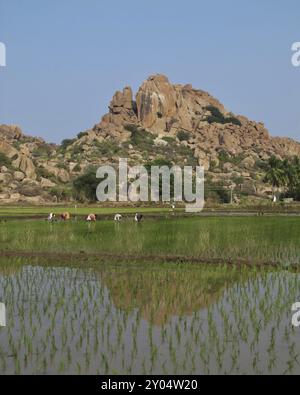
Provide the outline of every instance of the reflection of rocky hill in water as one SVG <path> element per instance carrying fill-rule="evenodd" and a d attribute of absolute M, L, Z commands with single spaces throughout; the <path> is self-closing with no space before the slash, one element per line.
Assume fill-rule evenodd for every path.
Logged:
<path fill-rule="evenodd" d="M 156 270 L 120 269 L 110 269 L 99 274 L 102 282 L 109 290 L 112 300 L 116 307 L 128 313 L 135 309 L 138 309 L 141 317 L 158 325 L 166 324 L 172 316 L 178 316 L 189 315 L 214 303 L 221 297 L 226 287 L 232 285 L 241 278 L 241 274 L 233 269 L 205 267 L 204 268 Z"/>

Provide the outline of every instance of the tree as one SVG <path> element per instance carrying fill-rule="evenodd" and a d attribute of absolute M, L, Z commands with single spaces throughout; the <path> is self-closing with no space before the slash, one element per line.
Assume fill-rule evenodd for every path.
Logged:
<path fill-rule="evenodd" d="M 275 188 L 279 188 L 286 185 L 287 178 L 286 175 L 285 171 L 283 168 L 283 162 L 274 156 L 273 156 L 269 159 L 267 171 L 265 175 L 265 182 L 267 182 L 271 184 L 274 192 Z"/>
<path fill-rule="evenodd" d="M 300 157 L 295 157 L 291 159 L 280 160 L 273 155 L 269 160 L 266 168 L 266 172 L 264 181 L 270 183 L 274 189 L 276 188 L 285 187 L 286 191 L 285 196 L 300 200 Z"/>
<path fill-rule="evenodd" d="M 299 167 L 295 166 L 296 165 L 292 162 L 287 161 L 289 160 L 285 160 L 283 163 L 287 184 L 288 192 L 289 195 L 293 195 L 295 191 L 295 190 L 299 184 Z"/>
<path fill-rule="evenodd" d="M 271 184 L 273 188 L 280 188 L 280 187 L 285 185 L 286 180 L 286 176 L 284 171 L 281 169 L 277 168 L 269 168 L 265 176 L 265 181 Z"/>
<path fill-rule="evenodd" d="M 88 168 L 86 172 L 78 177 L 73 181 L 73 187 L 75 194 L 76 199 L 82 200 L 86 199 L 90 201 L 96 201 L 97 199 L 96 194 L 96 190 L 98 185 L 100 181 L 96 177 L 96 169 L 94 168 Z"/>

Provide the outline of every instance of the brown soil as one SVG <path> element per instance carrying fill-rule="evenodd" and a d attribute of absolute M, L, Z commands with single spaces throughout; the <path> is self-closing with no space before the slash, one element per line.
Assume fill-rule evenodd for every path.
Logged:
<path fill-rule="evenodd" d="M 53 252 L 14 251 L 0 251 L 0 257 L 39 258 L 54 261 L 60 260 L 77 262 L 79 261 L 83 263 L 93 260 L 105 261 L 109 260 L 113 262 L 134 262 L 171 263 L 200 264 L 219 265 L 224 264 L 230 266 L 266 267 L 282 268 L 282 265 L 278 262 L 256 260 L 238 259 L 234 260 L 230 259 L 218 258 L 192 257 L 176 255 L 135 255 L 127 254 L 101 253 L 86 253 L 82 251 L 77 253 Z M 288 267 L 294 269 L 300 267 L 295 264 Z"/>

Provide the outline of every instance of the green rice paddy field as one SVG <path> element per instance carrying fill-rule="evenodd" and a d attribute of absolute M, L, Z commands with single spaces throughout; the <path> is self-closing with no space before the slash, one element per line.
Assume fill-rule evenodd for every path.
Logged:
<path fill-rule="evenodd" d="M 295 216 L 221 217 L 181 217 L 164 210 L 158 218 L 146 215 L 143 223 L 135 224 L 132 214 L 137 210 L 129 210 L 121 224 L 105 218 L 90 224 L 80 219 L 63 222 L 49 223 L 42 219 L 10 219 L 1 212 L 0 223 L 0 302 L 6 303 L 7 325 L 0 328 L 0 374 L 52 374 L 133 374 L 300 374 L 300 329 L 292 326 L 292 305 L 300 299 L 300 218 Z"/>

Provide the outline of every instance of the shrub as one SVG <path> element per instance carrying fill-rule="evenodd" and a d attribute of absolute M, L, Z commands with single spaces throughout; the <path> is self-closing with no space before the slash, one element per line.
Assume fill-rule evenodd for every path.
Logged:
<path fill-rule="evenodd" d="M 80 172 L 81 170 L 81 166 L 78 164 L 77 163 L 73 169 L 74 172 Z"/>
<path fill-rule="evenodd" d="M 0 152 L 0 166 L 4 166 L 9 167 L 11 166 L 11 161 L 5 154 Z"/>
<path fill-rule="evenodd" d="M 230 123 L 238 126 L 242 126 L 242 125 L 241 121 L 237 118 L 233 116 L 232 116 L 225 118 L 226 122 L 224 123 Z"/>
<path fill-rule="evenodd" d="M 55 177 L 52 174 L 43 167 L 37 167 L 36 169 L 36 173 L 38 177 L 39 178 L 44 177 L 42 178 L 47 178 L 49 179 Z"/>
<path fill-rule="evenodd" d="M 69 189 L 57 187 L 53 187 L 49 192 L 51 196 L 56 196 L 57 200 L 60 201 L 64 201 L 69 200 L 72 196 L 72 191 Z"/>
<path fill-rule="evenodd" d="M 50 155 L 51 151 L 51 147 L 49 145 L 45 144 L 41 144 L 33 151 L 32 156 L 36 158 L 45 156 L 48 157 Z"/>
<path fill-rule="evenodd" d="M 141 150 L 148 150 L 152 148 L 154 144 L 154 135 L 153 135 L 145 130 L 135 127 L 131 129 L 131 136 L 130 143 L 135 146 L 137 146 Z"/>
<path fill-rule="evenodd" d="M 230 195 L 230 191 L 226 190 L 224 187 L 220 186 L 220 188 L 216 191 L 219 197 L 221 203 L 230 203 L 231 199 Z"/>
<path fill-rule="evenodd" d="M 86 172 L 78 177 L 73 181 L 73 187 L 75 195 L 77 199 L 87 199 L 91 201 L 96 201 L 97 199 L 96 194 L 96 190 L 98 185 L 100 181 L 96 177 L 96 169 L 92 167 L 89 167 Z"/>
<path fill-rule="evenodd" d="M 177 150 L 177 154 L 185 158 L 186 160 L 185 164 L 191 166 L 196 166 L 198 165 L 198 161 L 194 156 L 194 152 L 190 147 L 180 146 Z"/>
<path fill-rule="evenodd" d="M 221 113 L 219 109 L 213 106 L 210 106 L 206 107 L 206 110 L 210 112 L 212 114 L 206 118 L 207 122 L 212 123 L 225 123 L 225 118 L 223 114 Z"/>
<path fill-rule="evenodd" d="M 172 137 L 166 136 L 161 139 L 169 143 L 170 144 L 171 144 L 175 143 L 175 139 Z"/>
<path fill-rule="evenodd" d="M 37 167 L 36 170 L 36 172 L 38 180 L 42 179 L 40 178 L 45 178 L 54 182 L 55 183 L 59 182 L 58 181 L 55 175 L 46 170 L 45 168 L 41 167 Z"/>
<path fill-rule="evenodd" d="M 191 134 L 188 132 L 182 130 L 177 133 L 177 137 L 179 140 L 180 141 L 189 141 L 191 137 Z"/>
<path fill-rule="evenodd" d="M 242 177 L 236 176 L 238 177 L 233 177 L 232 181 L 237 185 L 242 185 L 244 181 L 243 177 Z"/>
<path fill-rule="evenodd" d="M 217 167 L 217 162 L 213 160 L 211 160 L 210 165 L 210 169 L 208 170 L 212 171 L 216 169 Z"/>
<path fill-rule="evenodd" d="M 172 162 L 166 159 L 162 158 L 157 158 L 156 160 L 150 161 L 145 164 L 145 168 L 149 171 L 150 171 L 151 166 L 158 166 L 160 167 L 165 166 L 169 167 L 169 168 L 173 166 Z"/>
<path fill-rule="evenodd" d="M 62 150 L 65 150 L 77 140 L 75 139 L 65 139 L 61 142 L 61 146 Z"/>
<path fill-rule="evenodd" d="M 225 163 L 231 163 L 235 165 L 239 165 L 243 160 L 244 159 L 244 155 L 240 154 L 234 156 L 230 156 L 226 151 L 223 150 L 219 152 L 218 156 L 219 162 L 220 160 L 221 165 Z"/>
<path fill-rule="evenodd" d="M 233 116 L 225 117 L 217 107 L 211 106 L 209 106 L 205 109 L 211 113 L 211 115 L 206 118 L 206 121 L 211 124 L 214 123 L 218 123 L 222 124 L 231 123 L 240 126 L 242 125 L 240 121 L 240 120 Z"/>
<path fill-rule="evenodd" d="M 99 153 L 102 155 L 111 156 L 117 154 L 121 149 L 115 142 L 111 141 L 105 141 L 103 142 L 97 142 L 96 145 L 98 154 Z"/>
<path fill-rule="evenodd" d="M 68 170 L 68 168 L 65 163 L 59 162 L 61 163 L 57 163 L 56 167 L 60 169 Z"/>
<path fill-rule="evenodd" d="M 231 195 L 229 190 L 225 188 L 223 184 L 219 182 L 218 183 L 214 183 L 208 180 L 206 180 L 205 187 L 205 200 L 211 199 L 218 202 L 219 203 L 230 203 L 231 198 L 230 194 Z"/>
<path fill-rule="evenodd" d="M 130 131 L 128 132 L 134 133 L 138 131 L 139 129 L 136 125 L 132 124 L 128 124 L 124 126 L 125 130 Z"/>
<path fill-rule="evenodd" d="M 257 162 L 256 163 L 255 166 L 259 169 L 264 171 L 265 173 L 268 169 L 268 162 L 260 159 L 259 159 L 255 161 Z"/>
<path fill-rule="evenodd" d="M 89 134 L 88 133 L 86 130 L 85 132 L 81 132 L 77 134 L 77 138 L 79 139 Z"/>
<path fill-rule="evenodd" d="M 82 154 L 84 152 L 83 148 L 79 145 L 75 145 L 73 148 L 72 153 L 72 157 L 74 160 L 74 156 Z"/>

